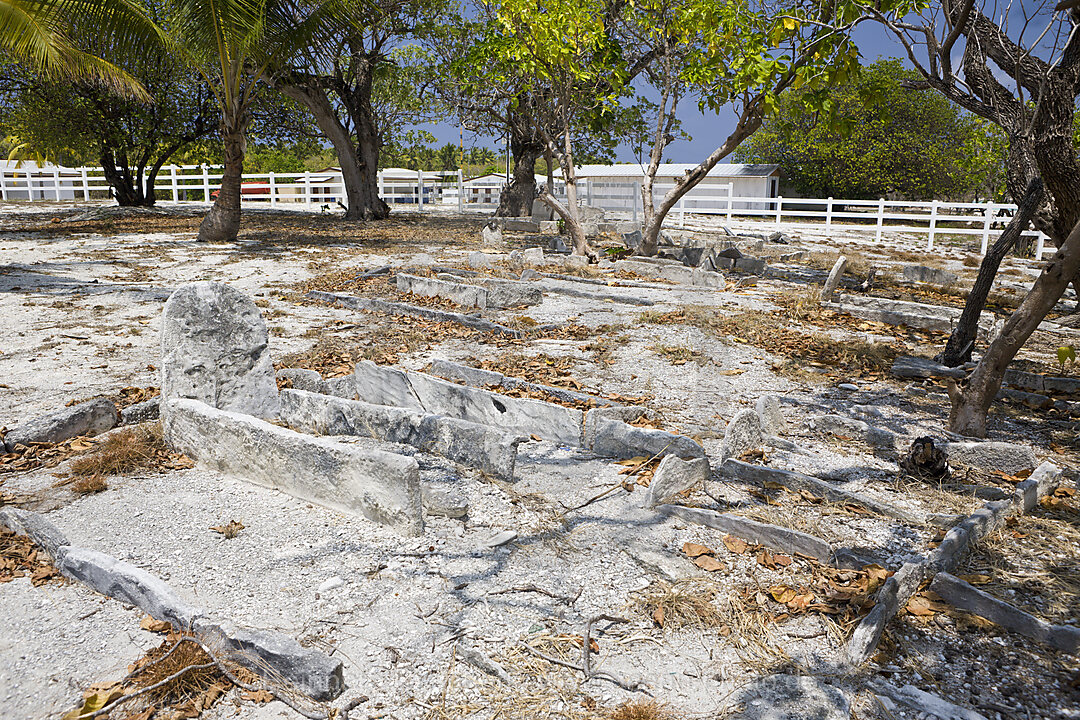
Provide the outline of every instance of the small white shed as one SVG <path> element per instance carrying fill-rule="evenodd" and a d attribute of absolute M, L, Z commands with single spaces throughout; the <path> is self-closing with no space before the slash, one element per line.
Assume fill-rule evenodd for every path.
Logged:
<path fill-rule="evenodd" d="M 774 198 L 779 192 L 780 166 L 772 164 L 719 164 L 682 199 L 686 209 L 726 206 L 727 198 Z M 631 211 L 640 205 L 640 189 L 644 176 L 644 167 L 637 163 L 613 165 L 582 165 L 577 170 L 579 192 L 586 203 L 606 210 L 619 211 Z M 697 165 L 687 163 L 666 163 L 658 168 L 654 185 L 654 198 L 656 202 L 674 186 L 675 180 Z M 768 209 L 769 203 L 741 201 L 731 204 L 734 209 Z"/>

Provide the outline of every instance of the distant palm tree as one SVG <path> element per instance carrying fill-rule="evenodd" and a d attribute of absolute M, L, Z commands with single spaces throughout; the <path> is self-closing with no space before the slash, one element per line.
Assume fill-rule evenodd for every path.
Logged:
<path fill-rule="evenodd" d="M 143 52 L 154 45 L 160 47 L 163 40 L 162 32 L 133 0 L 0 0 L 0 54 L 31 65 L 51 80 L 95 82 L 130 97 L 147 98 L 145 90 L 131 75 L 114 65 L 79 48 L 69 32 L 74 23 L 83 29 L 92 28 L 96 35 L 109 38 L 115 47 L 123 47 L 134 53 Z"/>
<path fill-rule="evenodd" d="M 222 113 L 221 132 L 224 149 L 224 169 L 220 190 L 211 209 L 200 224 L 198 241 L 226 242 L 235 239 L 240 225 L 241 182 L 246 144 L 246 132 L 251 120 L 251 107 L 255 85 L 264 77 L 272 60 L 303 46 L 317 34 L 331 28 L 342 0 L 171 0 L 169 7 L 169 32 L 177 51 L 199 72 L 214 94 Z M 305 7 L 302 15 L 298 3 Z"/>

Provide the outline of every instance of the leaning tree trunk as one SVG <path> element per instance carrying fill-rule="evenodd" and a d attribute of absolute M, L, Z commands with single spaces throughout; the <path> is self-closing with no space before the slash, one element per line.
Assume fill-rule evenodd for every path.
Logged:
<path fill-rule="evenodd" d="M 200 225 L 197 240 L 201 242 L 229 242 L 235 240 L 240 226 L 241 212 L 240 208 L 243 162 L 246 148 L 246 131 L 250 118 L 246 112 L 237 117 L 225 117 L 221 127 L 224 155 L 224 170 L 218 197 Z"/>
<path fill-rule="evenodd" d="M 952 431 L 963 435 L 985 437 L 987 413 L 1000 387 L 1006 368 L 1046 315 L 1059 300 L 1069 283 L 1080 271 L 1080 223 L 1077 223 L 1065 241 L 1047 264 L 1018 308 L 1008 319 L 1000 335 L 990 345 L 963 388 L 954 392 L 949 424 Z"/>
<path fill-rule="evenodd" d="M 143 199 L 141 189 L 131 176 L 126 163 L 126 156 L 122 157 L 119 163 L 111 148 L 103 148 L 99 159 L 105 180 L 112 189 L 114 197 L 120 207 L 130 207 L 141 206 Z"/>
<path fill-rule="evenodd" d="M 942 353 L 941 362 L 950 367 L 956 367 L 970 360 L 977 334 L 980 317 L 1002 261 L 1006 255 L 1015 245 L 1028 226 L 1032 217 L 1042 201 L 1043 189 L 1041 180 L 1036 178 L 1031 181 L 1025 194 L 1020 201 L 1017 212 L 982 260 L 976 280 L 966 300 L 964 309 Z"/>

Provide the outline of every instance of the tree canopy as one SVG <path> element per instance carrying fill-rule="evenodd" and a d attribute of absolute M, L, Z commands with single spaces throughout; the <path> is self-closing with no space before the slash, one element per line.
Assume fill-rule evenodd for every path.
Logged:
<path fill-rule="evenodd" d="M 997 197 L 1003 189 L 1004 148 L 999 134 L 940 95 L 904 86 L 918 76 L 896 59 L 881 59 L 857 73 L 851 82 L 831 86 L 820 108 L 809 107 L 802 97 L 789 93 L 780 95 L 775 113 L 765 120 L 761 129 L 734 153 L 740 161 L 780 164 L 787 182 L 802 196 L 865 199 L 896 197 L 908 199 L 957 199 L 988 195 Z"/>

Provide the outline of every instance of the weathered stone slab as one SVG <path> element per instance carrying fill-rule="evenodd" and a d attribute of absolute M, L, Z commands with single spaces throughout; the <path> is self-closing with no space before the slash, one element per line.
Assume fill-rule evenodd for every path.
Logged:
<path fill-rule="evenodd" d="M 1038 503 L 1040 498 L 1047 495 L 1059 486 L 1062 478 L 1062 470 L 1051 462 L 1043 462 L 1029 477 L 1017 485 L 1014 494 L 1015 502 L 1021 505 L 1024 513 L 1030 512 Z"/>
<path fill-rule="evenodd" d="M 885 581 L 875 598 L 875 606 L 860 622 L 843 648 L 842 657 L 845 664 L 853 671 L 863 664 L 874 652 L 888 623 L 916 592 L 927 574 L 927 568 L 924 562 L 907 562 L 899 570 Z"/>
<path fill-rule="evenodd" d="M 526 398 L 517 398 L 482 389 L 459 385 L 425 374 L 379 366 L 369 361 L 363 361 L 356 366 L 355 375 L 359 396 L 373 403 L 408 408 L 501 428 L 509 432 L 532 435 L 573 446 L 582 446 L 584 413 L 580 410 Z"/>
<path fill-rule="evenodd" d="M 27 536 L 53 559 L 58 560 L 60 549 L 69 545 L 68 537 L 42 515 L 38 513 L 20 509 L 12 506 L 0 507 L 0 523 L 15 533 Z"/>
<path fill-rule="evenodd" d="M 669 504 L 659 506 L 657 510 L 666 514 L 673 515 L 690 522 L 713 528 L 739 537 L 757 544 L 764 545 L 788 553 L 797 553 L 813 557 L 824 563 L 832 563 L 834 558 L 834 549 L 829 543 L 819 538 L 794 530 L 759 522 L 738 516 L 700 508 L 692 508 Z"/>
<path fill-rule="evenodd" d="M 912 356 L 900 356 L 894 361 L 891 371 L 894 376 L 902 378 L 944 378 L 961 379 L 965 377 L 967 373 L 963 367 L 951 368 L 928 359 Z"/>
<path fill-rule="evenodd" d="M 207 646 L 271 680 L 282 679 L 317 701 L 329 701 L 339 696 L 345 688 L 343 677 L 343 662 L 316 650 L 304 647 L 292 638 L 278 633 L 243 627 L 229 621 L 216 621 L 201 619 L 195 622 L 194 632 Z"/>
<path fill-rule="evenodd" d="M 887 323 L 892 325 L 913 327 L 938 332 L 951 332 L 959 317 L 961 311 L 955 308 L 905 301 L 857 295 L 841 295 L 837 303 L 822 303 L 824 305 L 860 318 Z"/>
<path fill-rule="evenodd" d="M 319 393 L 325 393 L 326 389 L 325 381 L 317 371 L 297 368 L 285 368 L 277 371 L 276 376 L 279 381 L 287 381 L 290 387 L 294 389 L 302 390 Z"/>
<path fill-rule="evenodd" d="M 765 259 L 744 256 L 735 260 L 734 265 L 734 269 L 739 272 L 758 275 L 764 275 L 768 267 Z"/>
<path fill-rule="evenodd" d="M 1011 474 L 1035 468 L 1038 463 L 1034 450 L 1029 446 L 997 441 L 987 441 L 985 442 L 951 442 L 941 446 L 951 462 L 974 466 L 986 470 L 995 470 Z"/>
<path fill-rule="evenodd" d="M 734 696 L 733 701 L 743 707 L 741 711 L 731 716 L 731 720 L 850 720 L 852 714 L 850 701 L 844 692 L 819 678 L 807 675 L 783 674 L 774 674 L 756 680 L 740 688 Z"/>
<path fill-rule="evenodd" d="M 781 410 L 779 398 L 775 395 L 767 394 L 759 397 L 755 405 L 755 411 L 759 417 L 762 432 L 767 435 L 778 436 L 785 434 L 789 428 Z"/>
<path fill-rule="evenodd" d="M 723 460 L 734 457 L 738 457 L 747 452 L 758 449 L 764 441 L 761 419 L 756 410 L 745 409 L 735 414 L 729 422 L 725 430 L 721 453 Z"/>
<path fill-rule="evenodd" d="M 1005 371 L 1003 379 L 1003 384 L 1026 392 L 1037 393 L 1042 393 L 1044 390 L 1043 376 L 1035 373 L 1029 373 L 1011 369 Z"/>
<path fill-rule="evenodd" d="M 502 231 L 497 223 L 488 223 L 481 228 L 480 235 L 481 242 L 484 247 L 494 247 L 501 246 L 503 240 Z"/>
<path fill-rule="evenodd" d="M 674 455 L 666 455 L 655 471 L 645 495 L 644 506 L 650 507 L 672 502 L 677 495 L 702 483 L 709 477 L 710 467 L 707 458 L 697 458 L 685 461 Z"/>
<path fill-rule="evenodd" d="M 357 388 L 354 375 L 349 373 L 349 375 L 328 379 L 324 381 L 322 392 L 325 394 L 348 399 L 358 399 Z"/>
<path fill-rule="evenodd" d="M 497 309 L 539 305 L 544 300 L 540 289 L 528 283 L 516 281 L 485 279 L 482 283 L 487 293 L 487 307 Z"/>
<path fill-rule="evenodd" d="M 160 396 L 156 396 L 145 401 L 129 406 L 121 411 L 120 425 L 130 425 L 153 421 L 158 419 L 160 415 Z"/>
<path fill-rule="evenodd" d="M 920 717 L 931 717 L 940 720 L 988 720 L 985 716 L 971 709 L 962 707 L 919 689 L 911 685 L 905 685 L 899 688 L 878 678 L 869 682 L 869 686 L 876 692 L 917 712 Z M 894 717 L 900 716 L 888 710 Z"/>
<path fill-rule="evenodd" d="M 401 292 L 410 293 L 426 297 L 437 297 L 445 299 L 463 307 L 477 307 L 483 309 L 487 307 L 487 291 L 482 287 L 434 278 L 427 278 L 401 273 L 397 273 L 396 278 L 397 289 Z"/>
<path fill-rule="evenodd" d="M 278 410 L 277 386 L 268 346 L 268 333 L 261 314 L 251 299 L 238 290 L 222 283 L 206 281 L 187 284 L 176 290 L 165 304 L 162 317 L 161 352 L 161 394 L 165 401 L 180 398 L 197 400 L 215 408 L 267 418 L 276 418 Z"/>
<path fill-rule="evenodd" d="M 857 440 L 883 450 L 896 450 L 897 435 L 888 429 L 877 427 L 856 419 L 835 415 L 826 415 L 812 419 L 812 425 L 819 431 L 826 432 L 838 437 Z"/>
<path fill-rule="evenodd" d="M 706 457 L 703 448 L 691 438 L 649 428 L 639 428 L 617 420 L 601 417 L 596 420 L 591 449 L 597 456 L 620 458 L 625 459 L 640 456 L 662 456 L 670 454 L 683 458 Z"/>
<path fill-rule="evenodd" d="M 448 488 L 422 483 L 421 488 L 422 503 L 426 514 L 454 518 L 464 517 L 468 513 L 469 505 L 464 496 Z"/>
<path fill-rule="evenodd" d="M 597 426 L 603 420 L 608 420 L 631 423 L 639 419 L 646 412 L 646 408 L 641 406 L 619 406 L 614 405 L 607 407 L 594 408 L 586 413 L 584 435 L 584 447 L 592 449 L 595 444 Z"/>
<path fill-rule="evenodd" d="M 933 579 L 930 588 L 953 606 L 984 618 L 1004 628 L 1049 645 L 1064 652 L 1075 653 L 1080 649 L 1080 628 L 1050 624 L 995 597 L 946 572 L 940 572 Z"/>
<path fill-rule="evenodd" d="M 505 433 L 488 426 L 453 418 L 384 405 L 375 405 L 364 402 L 293 390 L 283 390 L 281 396 L 281 419 L 292 427 L 303 432 L 327 435 L 357 435 L 389 442 L 407 444 L 431 454 L 441 456 L 458 463 L 479 469 L 505 480 L 512 480 L 518 447 L 527 437 Z"/>
<path fill-rule="evenodd" d="M 8 431 L 3 441 L 8 451 L 13 451 L 17 445 L 26 445 L 33 442 L 56 443 L 82 435 L 96 435 L 111 429 L 117 424 L 118 414 L 115 405 L 106 398 L 97 398 L 54 411 L 27 421 Z"/>
<path fill-rule="evenodd" d="M 527 248 L 522 251 L 522 257 L 525 265 L 535 267 L 541 266 L 545 264 L 543 249 L 539 247 L 530 247 L 532 248 Z"/>
<path fill-rule="evenodd" d="M 373 298 L 363 298 L 318 291 L 306 293 L 306 297 L 327 302 L 336 303 L 355 309 L 374 312 L 381 312 L 391 315 L 416 317 L 439 322 L 455 322 L 474 329 L 514 338 L 524 337 L 523 332 L 478 318 L 458 313 L 438 310 L 401 303 L 389 302 Z M 555 326 L 541 326 L 536 329 L 547 329 Z"/>
<path fill-rule="evenodd" d="M 96 551 L 68 546 L 62 549 L 57 564 L 58 569 L 67 577 L 85 584 L 94 590 L 104 595 L 138 607 L 154 618 L 169 622 L 177 629 L 188 629 L 197 617 L 202 616 L 203 612 L 185 602 L 164 582 L 148 572 L 130 564 Z"/>
<path fill-rule="evenodd" d="M 169 445 L 192 458 L 200 465 L 319 504 L 385 524 L 405 534 L 415 535 L 422 532 L 423 527 L 417 463 L 414 459 L 387 452 L 362 448 L 300 433 L 270 424 L 253 417 L 216 409 L 193 400 L 174 400 L 169 402 L 165 420 L 165 438 Z"/>
<path fill-rule="evenodd" d="M 920 524 L 925 520 L 921 516 L 873 499 L 861 494 L 838 488 L 821 479 L 795 472 L 751 464 L 735 459 L 727 459 L 720 468 L 722 474 L 747 482 L 752 482 L 762 486 L 767 482 L 777 483 L 793 490 L 804 490 L 821 496 L 831 502 L 851 503 L 867 509 L 884 517 L 888 517 L 914 524 Z"/>
<path fill-rule="evenodd" d="M 907 265 L 902 268 L 902 275 L 905 281 L 916 283 L 930 284 L 945 287 L 955 284 L 959 277 L 954 273 L 942 269 L 929 267 L 918 265 Z"/>
<path fill-rule="evenodd" d="M 499 386 L 509 389 L 520 389 L 544 393 L 565 402 L 578 402 L 599 407 L 609 407 L 617 405 L 613 401 L 563 388 L 534 383 L 518 378 L 511 377 L 495 372 L 467 366 L 441 359 L 436 359 L 431 362 L 429 373 L 444 379 L 463 382 L 474 387 L 492 387 Z M 640 414 L 630 419 L 636 419 Z"/>

